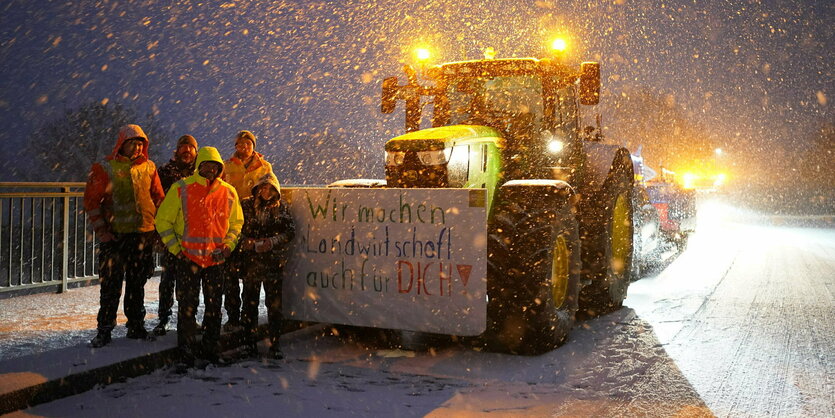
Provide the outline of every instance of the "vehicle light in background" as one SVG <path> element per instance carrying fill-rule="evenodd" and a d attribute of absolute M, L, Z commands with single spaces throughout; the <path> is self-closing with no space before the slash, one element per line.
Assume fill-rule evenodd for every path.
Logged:
<path fill-rule="evenodd" d="M 696 187 L 696 183 L 698 179 L 698 176 L 692 173 L 688 172 L 682 175 L 682 186 L 686 189 L 695 189 Z"/>
<path fill-rule="evenodd" d="M 714 181 L 713 185 L 714 187 L 718 187 L 722 186 L 725 182 L 727 177 L 725 173 L 721 173 L 714 176 Z"/>

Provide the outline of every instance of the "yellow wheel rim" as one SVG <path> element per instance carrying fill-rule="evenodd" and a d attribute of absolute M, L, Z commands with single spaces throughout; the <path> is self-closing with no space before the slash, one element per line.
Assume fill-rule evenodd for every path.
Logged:
<path fill-rule="evenodd" d="M 631 218 L 629 212 L 628 199 L 625 192 L 617 196 L 613 213 L 613 217 L 611 231 L 611 252 L 612 256 L 611 263 L 614 274 L 620 275 L 624 273 L 626 266 L 627 257 L 631 254 L 632 249 L 631 230 Z"/>
<path fill-rule="evenodd" d="M 569 254 L 566 242 L 564 237 L 560 236 L 555 243 L 553 255 L 551 278 L 551 288 L 555 306 L 558 308 L 563 305 L 566 295 L 569 278 Z"/>

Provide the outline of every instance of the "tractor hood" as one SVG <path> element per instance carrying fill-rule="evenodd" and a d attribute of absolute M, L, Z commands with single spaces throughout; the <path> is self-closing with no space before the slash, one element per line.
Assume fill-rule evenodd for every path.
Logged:
<path fill-rule="evenodd" d="M 489 127 L 477 125 L 453 125 L 441 127 L 425 129 L 409 133 L 390 139 L 385 146 L 385 150 L 391 152 L 414 151 L 434 151 L 447 149 L 459 144 L 475 141 L 483 142 L 485 138 L 493 139 L 498 147 L 502 147 L 503 139 L 498 131 Z"/>

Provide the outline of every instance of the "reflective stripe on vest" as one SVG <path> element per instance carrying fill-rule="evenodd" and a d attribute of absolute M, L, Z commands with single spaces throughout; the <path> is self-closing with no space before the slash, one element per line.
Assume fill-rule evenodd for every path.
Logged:
<path fill-rule="evenodd" d="M 187 184 L 181 180 L 178 185 L 183 213 L 184 228 L 180 243 L 182 249 L 187 257 L 199 265 L 205 267 L 217 264 L 210 255 L 214 250 L 223 247 L 225 236 L 229 235 L 229 220 L 234 202 L 234 195 L 225 187 L 217 184 L 204 186 L 198 182 Z"/>

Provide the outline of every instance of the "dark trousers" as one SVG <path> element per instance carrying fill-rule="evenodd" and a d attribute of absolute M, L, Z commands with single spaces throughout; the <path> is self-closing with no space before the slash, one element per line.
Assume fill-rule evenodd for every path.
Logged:
<path fill-rule="evenodd" d="M 282 319 L 282 277 L 280 268 L 261 269 L 253 267 L 243 267 L 242 273 L 243 281 L 243 306 L 241 319 L 247 343 L 255 343 L 257 339 L 256 335 L 258 323 L 258 308 L 260 304 L 260 291 L 263 283 L 266 295 L 265 303 L 267 308 L 269 337 L 272 345 L 276 347 L 281 333 Z"/>
<path fill-rule="evenodd" d="M 144 287 L 154 270 L 153 257 L 154 230 L 150 232 L 115 234 L 115 240 L 99 243 L 99 250 L 100 306 L 97 318 L 98 331 L 108 333 L 116 326 L 116 319 L 123 281 L 125 284 L 125 294 L 123 304 L 123 308 L 127 321 L 127 328 L 144 328 L 144 320 L 146 312 L 144 305 Z"/>
<path fill-rule="evenodd" d="M 242 300 L 241 299 L 241 288 L 239 280 L 239 271 L 245 263 L 241 260 L 234 259 L 225 264 L 224 271 L 223 291 L 224 301 L 223 305 L 227 314 L 229 322 L 235 323 L 240 321 Z"/>
<path fill-rule="evenodd" d="M 193 352 L 202 354 L 209 357 L 216 356 L 220 353 L 219 343 L 221 323 L 221 311 L 223 271 L 223 265 L 219 265 L 203 268 L 188 260 L 180 260 L 176 270 L 178 274 L 176 291 L 178 302 L 178 321 L 177 330 L 179 346 L 191 348 Z M 202 347 L 196 347 L 197 326 L 196 315 L 198 309 L 201 286 L 204 299 L 204 306 Z"/>
<path fill-rule="evenodd" d="M 174 300 L 174 294 L 176 283 L 176 268 L 178 264 L 177 257 L 166 250 L 163 260 L 163 270 L 160 277 L 159 290 L 159 301 L 158 312 L 160 323 L 168 323 L 172 315 L 172 311 Z"/>

